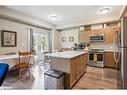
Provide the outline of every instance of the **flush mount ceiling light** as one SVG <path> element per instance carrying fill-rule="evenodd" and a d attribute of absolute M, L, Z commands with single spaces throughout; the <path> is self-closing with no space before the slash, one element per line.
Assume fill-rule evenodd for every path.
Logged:
<path fill-rule="evenodd" d="M 50 19 L 53 20 L 58 20 L 60 18 L 58 16 L 54 15 L 50 16 Z"/>
<path fill-rule="evenodd" d="M 109 13 L 110 9 L 111 8 L 104 8 L 99 11 L 101 15 L 102 14 L 106 14 Z"/>

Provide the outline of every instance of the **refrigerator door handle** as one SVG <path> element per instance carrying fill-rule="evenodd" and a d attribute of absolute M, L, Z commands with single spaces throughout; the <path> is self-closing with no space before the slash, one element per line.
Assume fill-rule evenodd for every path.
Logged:
<path fill-rule="evenodd" d="M 117 30 L 114 34 L 113 39 L 114 52 L 114 59 L 116 63 L 118 63 L 120 59 L 120 36 Z M 118 56 L 117 58 L 115 57 Z"/>

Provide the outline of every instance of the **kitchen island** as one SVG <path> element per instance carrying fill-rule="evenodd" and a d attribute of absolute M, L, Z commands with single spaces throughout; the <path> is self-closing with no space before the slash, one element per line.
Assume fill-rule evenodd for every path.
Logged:
<path fill-rule="evenodd" d="M 61 71 L 65 73 L 65 78 L 64 82 L 66 90 L 67 89 L 72 88 L 73 86 L 85 72 L 87 68 L 87 51 L 66 51 L 62 52 L 58 52 L 45 54 L 45 59 L 48 58 L 50 58 L 51 62 L 51 69 L 53 69 Z"/>

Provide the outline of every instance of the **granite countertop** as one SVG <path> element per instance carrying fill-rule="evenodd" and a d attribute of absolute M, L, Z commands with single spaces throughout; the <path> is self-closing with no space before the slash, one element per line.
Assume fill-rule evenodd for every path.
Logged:
<path fill-rule="evenodd" d="M 114 50 L 112 49 L 106 49 L 103 51 L 108 52 L 114 52 Z"/>
<path fill-rule="evenodd" d="M 62 52 L 57 52 L 45 54 L 45 56 L 55 57 L 62 58 L 71 58 L 84 54 L 88 52 L 86 51 L 66 51 Z"/>

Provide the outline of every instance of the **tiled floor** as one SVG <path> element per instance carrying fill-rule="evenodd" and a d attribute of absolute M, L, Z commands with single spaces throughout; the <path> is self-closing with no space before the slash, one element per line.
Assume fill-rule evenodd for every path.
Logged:
<path fill-rule="evenodd" d="M 118 71 L 113 69 L 108 69 L 92 67 L 88 67 L 87 70 L 87 71 L 83 76 L 76 84 L 73 88 L 74 89 L 118 89 L 118 85 L 117 74 Z M 32 68 L 31 67 L 31 72 L 33 76 L 33 77 L 28 78 L 28 75 L 27 74 L 23 76 L 19 79 L 18 76 L 13 76 L 7 75 L 7 76 L 2 86 L 3 87 L 5 88 L 3 89 L 44 89 L 44 72 L 50 68 L 50 66 L 48 65 L 43 66 L 37 65 Z"/>
<path fill-rule="evenodd" d="M 91 67 L 88 66 L 87 71 L 76 84 L 73 88 L 74 89 L 119 89 L 120 87 L 120 78 L 119 71 L 114 69 L 105 68 L 101 68 Z"/>

